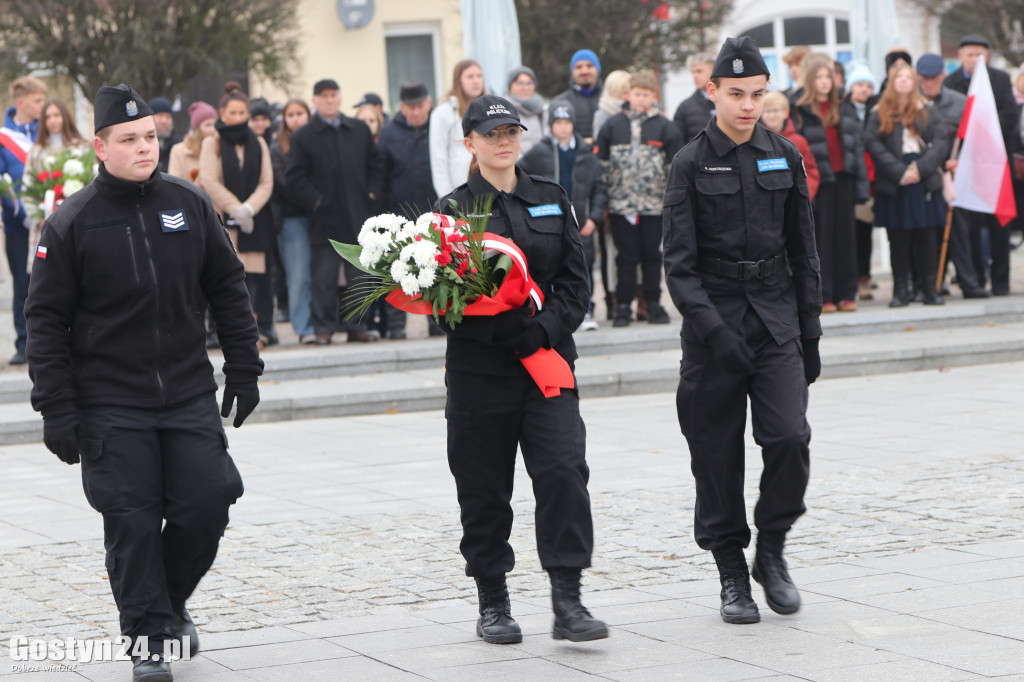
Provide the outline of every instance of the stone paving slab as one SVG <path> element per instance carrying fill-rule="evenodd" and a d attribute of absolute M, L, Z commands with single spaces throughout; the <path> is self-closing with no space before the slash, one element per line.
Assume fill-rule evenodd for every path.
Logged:
<path fill-rule="evenodd" d="M 475 590 L 460 568 L 458 507 L 444 455 L 445 423 L 438 411 L 257 424 L 229 431 L 232 452 L 247 483 L 214 566 L 189 604 L 208 654 L 173 666 L 178 680 L 495 679 L 921 680 L 1022 679 L 1024 660 L 1024 552 L 1019 513 L 1024 506 L 1024 440 L 1019 414 L 1024 362 L 824 380 L 811 387 L 812 469 L 807 512 L 791 533 L 787 556 L 805 600 L 800 613 L 783 618 L 763 608 L 760 625 L 728 626 L 717 615 L 717 582 L 712 561 L 692 541 L 693 484 L 671 394 L 584 399 L 596 541 L 594 567 L 585 574 L 585 603 L 611 626 L 610 639 L 576 645 L 551 639 L 548 583 L 536 564 L 529 479 L 520 463 L 514 499 L 516 521 L 512 541 L 520 560 L 510 577 L 514 612 L 525 630 L 524 643 L 503 647 L 483 644 L 474 636 Z M 0 674 L 6 679 L 128 679 L 126 663 L 80 664 L 73 672 L 13 673 L 8 650 L 10 636 L 108 638 L 117 632 L 116 615 L 104 572 L 101 520 L 84 502 L 77 468 L 63 465 L 38 444 L 0 447 Z M 760 457 L 748 429 L 747 502 L 755 500 Z"/>

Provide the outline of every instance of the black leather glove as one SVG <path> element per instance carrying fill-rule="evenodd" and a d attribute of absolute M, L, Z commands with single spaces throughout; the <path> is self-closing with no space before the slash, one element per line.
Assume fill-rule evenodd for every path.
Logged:
<path fill-rule="evenodd" d="M 749 374 L 754 368 L 753 354 L 742 338 L 726 326 L 722 325 L 715 329 L 708 338 L 711 349 L 717 362 L 728 372 L 738 374 Z"/>
<path fill-rule="evenodd" d="M 237 397 L 237 408 L 233 424 L 234 428 L 239 428 L 247 417 L 251 414 L 260 401 L 258 385 L 256 381 L 238 383 L 225 383 L 221 412 L 222 418 L 227 418 L 231 411 L 232 405 Z"/>
<path fill-rule="evenodd" d="M 522 358 L 532 355 L 542 347 L 548 346 L 549 341 L 545 328 L 534 318 L 527 317 L 525 321 L 522 331 L 508 340 L 506 345 L 517 357 Z"/>
<path fill-rule="evenodd" d="M 79 463 L 81 450 L 78 435 L 78 422 L 77 418 L 72 417 L 64 419 L 44 419 L 44 445 L 64 462 L 70 465 Z"/>
<path fill-rule="evenodd" d="M 522 333 L 530 318 L 531 310 L 526 307 L 522 307 L 500 313 L 493 318 L 492 336 L 493 344 L 503 348 L 511 348 L 509 344 L 510 340 Z"/>
<path fill-rule="evenodd" d="M 819 338 L 803 339 L 803 359 L 805 379 L 808 385 L 813 384 L 820 375 L 821 371 L 821 362 L 819 348 Z"/>

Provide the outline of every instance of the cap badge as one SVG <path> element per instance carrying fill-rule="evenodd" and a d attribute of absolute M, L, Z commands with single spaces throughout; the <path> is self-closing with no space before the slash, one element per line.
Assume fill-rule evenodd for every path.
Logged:
<path fill-rule="evenodd" d="M 554 119 L 567 119 L 571 118 L 568 109 L 565 107 L 558 107 L 554 113 Z"/>
<path fill-rule="evenodd" d="M 127 116 L 132 117 L 138 115 L 139 111 L 137 104 L 134 100 L 129 100 L 126 104 L 125 108 Z"/>
<path fill-rule="evenodd" d="M 742 59 L 737 58 L 733 60 L 732 65 L 732 70 L 734 74 L 742 74 L 744 71 L 744 65 Z"/>

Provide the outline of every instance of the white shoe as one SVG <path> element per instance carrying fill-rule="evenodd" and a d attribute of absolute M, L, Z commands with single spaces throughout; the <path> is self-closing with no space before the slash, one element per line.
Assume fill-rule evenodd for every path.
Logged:
<path fill-rule="evenodd" d="M 583 321 L 577 330 L 582 332 L 589 331 L 593 331 L 599 329 L 599 326 L 597 322 L 593 320 L 592 314 L 587 313 Z"/>

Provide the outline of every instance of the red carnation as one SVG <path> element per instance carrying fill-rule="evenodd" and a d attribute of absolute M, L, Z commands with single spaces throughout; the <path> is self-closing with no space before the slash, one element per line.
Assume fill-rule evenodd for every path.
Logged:
<path fill-rule="evenodd" d="M 445 251 L 435 256 L 436 262 L 442 267 L 448 266 L 452 261 L 452 259 L 450 251 Z"/>
<path fill-rule="evenodd" d="M 64 187 L 62 183 L 57 185 L 53 187 L 55 198 L 63 198 L 63 191 Z"/>
<path fill-rule="evenodd" d="M 55 170 L 51 172 L 50 178 L 55 180 L 60 178 L 63 177 L 63 173 L 59 170 Z"/>
<path fill-rule="evenodd" d="M 38 174 L 37 178 L 37 182 L 46 182 L 49 178 L 50 177 L 48 172 L 46 171 L 42 171 Z"/>

